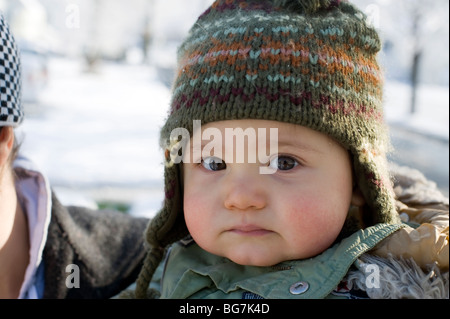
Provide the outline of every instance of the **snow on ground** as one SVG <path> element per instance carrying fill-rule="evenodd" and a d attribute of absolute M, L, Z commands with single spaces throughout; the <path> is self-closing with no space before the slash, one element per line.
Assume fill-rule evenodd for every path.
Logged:
<path fill-rule="evenodd" d="M 48 177 L 63 203 L 95 206 L 95 201 L 112 201 L 132 203 L 131 214 L 151 216 L 160 208 L 163 197 L 163 163 L 158 141 L 160 128 L 164 121 L 169 104 L 170 90 L 160 82 L 153 67 L 146 65 L 129 65 L 104 62 L 97 73 L 83 73 L 83 66 L 79 61 L 53 57 L 50 61 L 50 81 L 37 105 L 25 105 L 26 119 L 18 131 L 18 138 L 22 140 L 22 153 L 36 163 Z M 448 142 L 449 130 L 449 88 L 427 87 L 420 91 L 418 113 L 413 116 L 408 115 L 409 86 L 389 81 L 386 87 L 386 117 L 389 122 L 444 139 Z"/>
<path fill-rule="evenodd" d="M 134 202 L 150 198 L 159 208 L 163 192 L 162 176 L 163 172 L 162 159 L 158 141 L 159 131 L 168 109 L 169 93 L 168 89 L 158 81 L 151 67 L 139 65 L 123 65 L 105 62 L 99 69 L 98 73 L 84 73 L 82 64 L 77 61 L 53 58 L 50 62 L 50 81 L 38 104 L 34 105 L 25 105 L 26 119 L 19 131 L 18 138 L 23 140 L 22 153 L 35 162 L 47 176 L 64 201 L 79 203 L 80 194 L 97 200 L 130 201 Z"/>
<path fill-rule="evenodd" d="M 403 83 L 388 81 L 385 88 L 385 116 L 390 125 L 396 125 L 448 142 L 449 138 L 449 91 L 448 87 L 432 86 L 424 86 L 420 87 L 417 98 L 417 110 L 414 114 L 410 114 L 410 105 L 411 87 Z"/>

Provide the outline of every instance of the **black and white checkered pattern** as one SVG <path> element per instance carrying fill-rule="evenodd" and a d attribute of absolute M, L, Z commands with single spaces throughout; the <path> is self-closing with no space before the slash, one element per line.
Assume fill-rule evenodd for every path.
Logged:
<path fill-rule="evenodd" d="M 11 126 L 16 127 L 23 121 L 23 112 L 21 102 L 21 74 L 20 57 L 18 48 L 6 22 L 0 13 L 0 126 Z"/>

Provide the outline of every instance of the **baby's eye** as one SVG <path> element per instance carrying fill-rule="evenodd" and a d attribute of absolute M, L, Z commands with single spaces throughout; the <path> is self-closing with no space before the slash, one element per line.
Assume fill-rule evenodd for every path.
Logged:
<path fill-rule="evenodd" d="M 202 159 L 202 166 L 206 169 L 211 171 L 215 171 L 224 170 L 226 167 L 226 165 L 224 161 L 223 161 L 219 158 L 212 156 L 213 157 L 209 157 Z"/>
<path fill-rule="evenodd" d="M 282 171 L 290 170 L 300 164 L 293 158 L 289 156 L 277 156 L 271 160 L 269 166 L 273 168 L 273 169 L 284 170 Z"/>

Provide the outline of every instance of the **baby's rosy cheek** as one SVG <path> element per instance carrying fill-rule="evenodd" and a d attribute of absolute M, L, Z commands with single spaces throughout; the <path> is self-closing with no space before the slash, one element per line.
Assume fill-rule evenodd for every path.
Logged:
<path fill-rule="evenodd" d="M 197 210 L 201 210 L 205 204 L 205 200 L 204 196 L 200 193 L 196 192 L 188 191 L 184 193 L 184 199 L 183 206 L 185 214 L 197 211 Z"/>
<path fill-rule="evenodd" d="M 198 223 L 201 218 L 203 207 L 200 205 L 201 201 L 197 200 L 195 197 L 191 196 L 187 197 L 185 197 L 184 202 L 184 215 L 186 223 L 189 229 L 190 230 L 196 228 Z"/>
<path fill-rule="evenodd" d="M 313 232 L 324 228 L 328 228 L 330 223 L 333 223 L 333 218 L 329 219 L 332 213 L 328 207 L 322 205 L 323 199 L 311 197 L 311 200 L 300 200 L 292 201 L 289 206 L 285 210 L 285 217 L 284 224 L 295 232 L 299 231 L 306 232 Z"/>

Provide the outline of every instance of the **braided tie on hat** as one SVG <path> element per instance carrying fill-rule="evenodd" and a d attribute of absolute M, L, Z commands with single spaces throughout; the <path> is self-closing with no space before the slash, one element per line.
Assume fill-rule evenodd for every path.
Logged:
<path fill-rule="evenodd" d="M 160 293 L 155 290 L 148 288 L 152 278 L 157 268 L 164 256 L 166 248 L 169 244 L 177 241 L 188 235 L 188 233 L 183 224 L 180 224 L 179 219 L 184 220 L 183 214 L 177 214 L 181 208 L 176 204 L 183 200 L 180 199 L 181 193 L 179 186 L 175 181 L 179 179 L 178 171 L 174 165 L 165 169 L 165 179 L 174 182 L 166 184 L 165 191 L 165 202 L 164 207 L 159 213 L 157 217 L 153 218 L 147 227 L 145 239 L 149 248 L 138 278 L 136 282 L 135 297 L 140 299 L 147 298 L 158 298 Z M 166 226 L 174 230 L 173 235 L 168 235 Z"/>
<path fill-rule="evenodd" d="M 148 298 L 151 299 L 159 297 L 159 292 L 153 289 L 148 288 L 152 277 L 155 271 L 162 259 L 164 255 L 165 250 L 159 247 L 157 248 L 153 248 L 149 250 L 144 261 L 143 265 L 137 280 L 136 279 L 136 284 L 135 297 L 139 299 L 144 299 Z"/>

